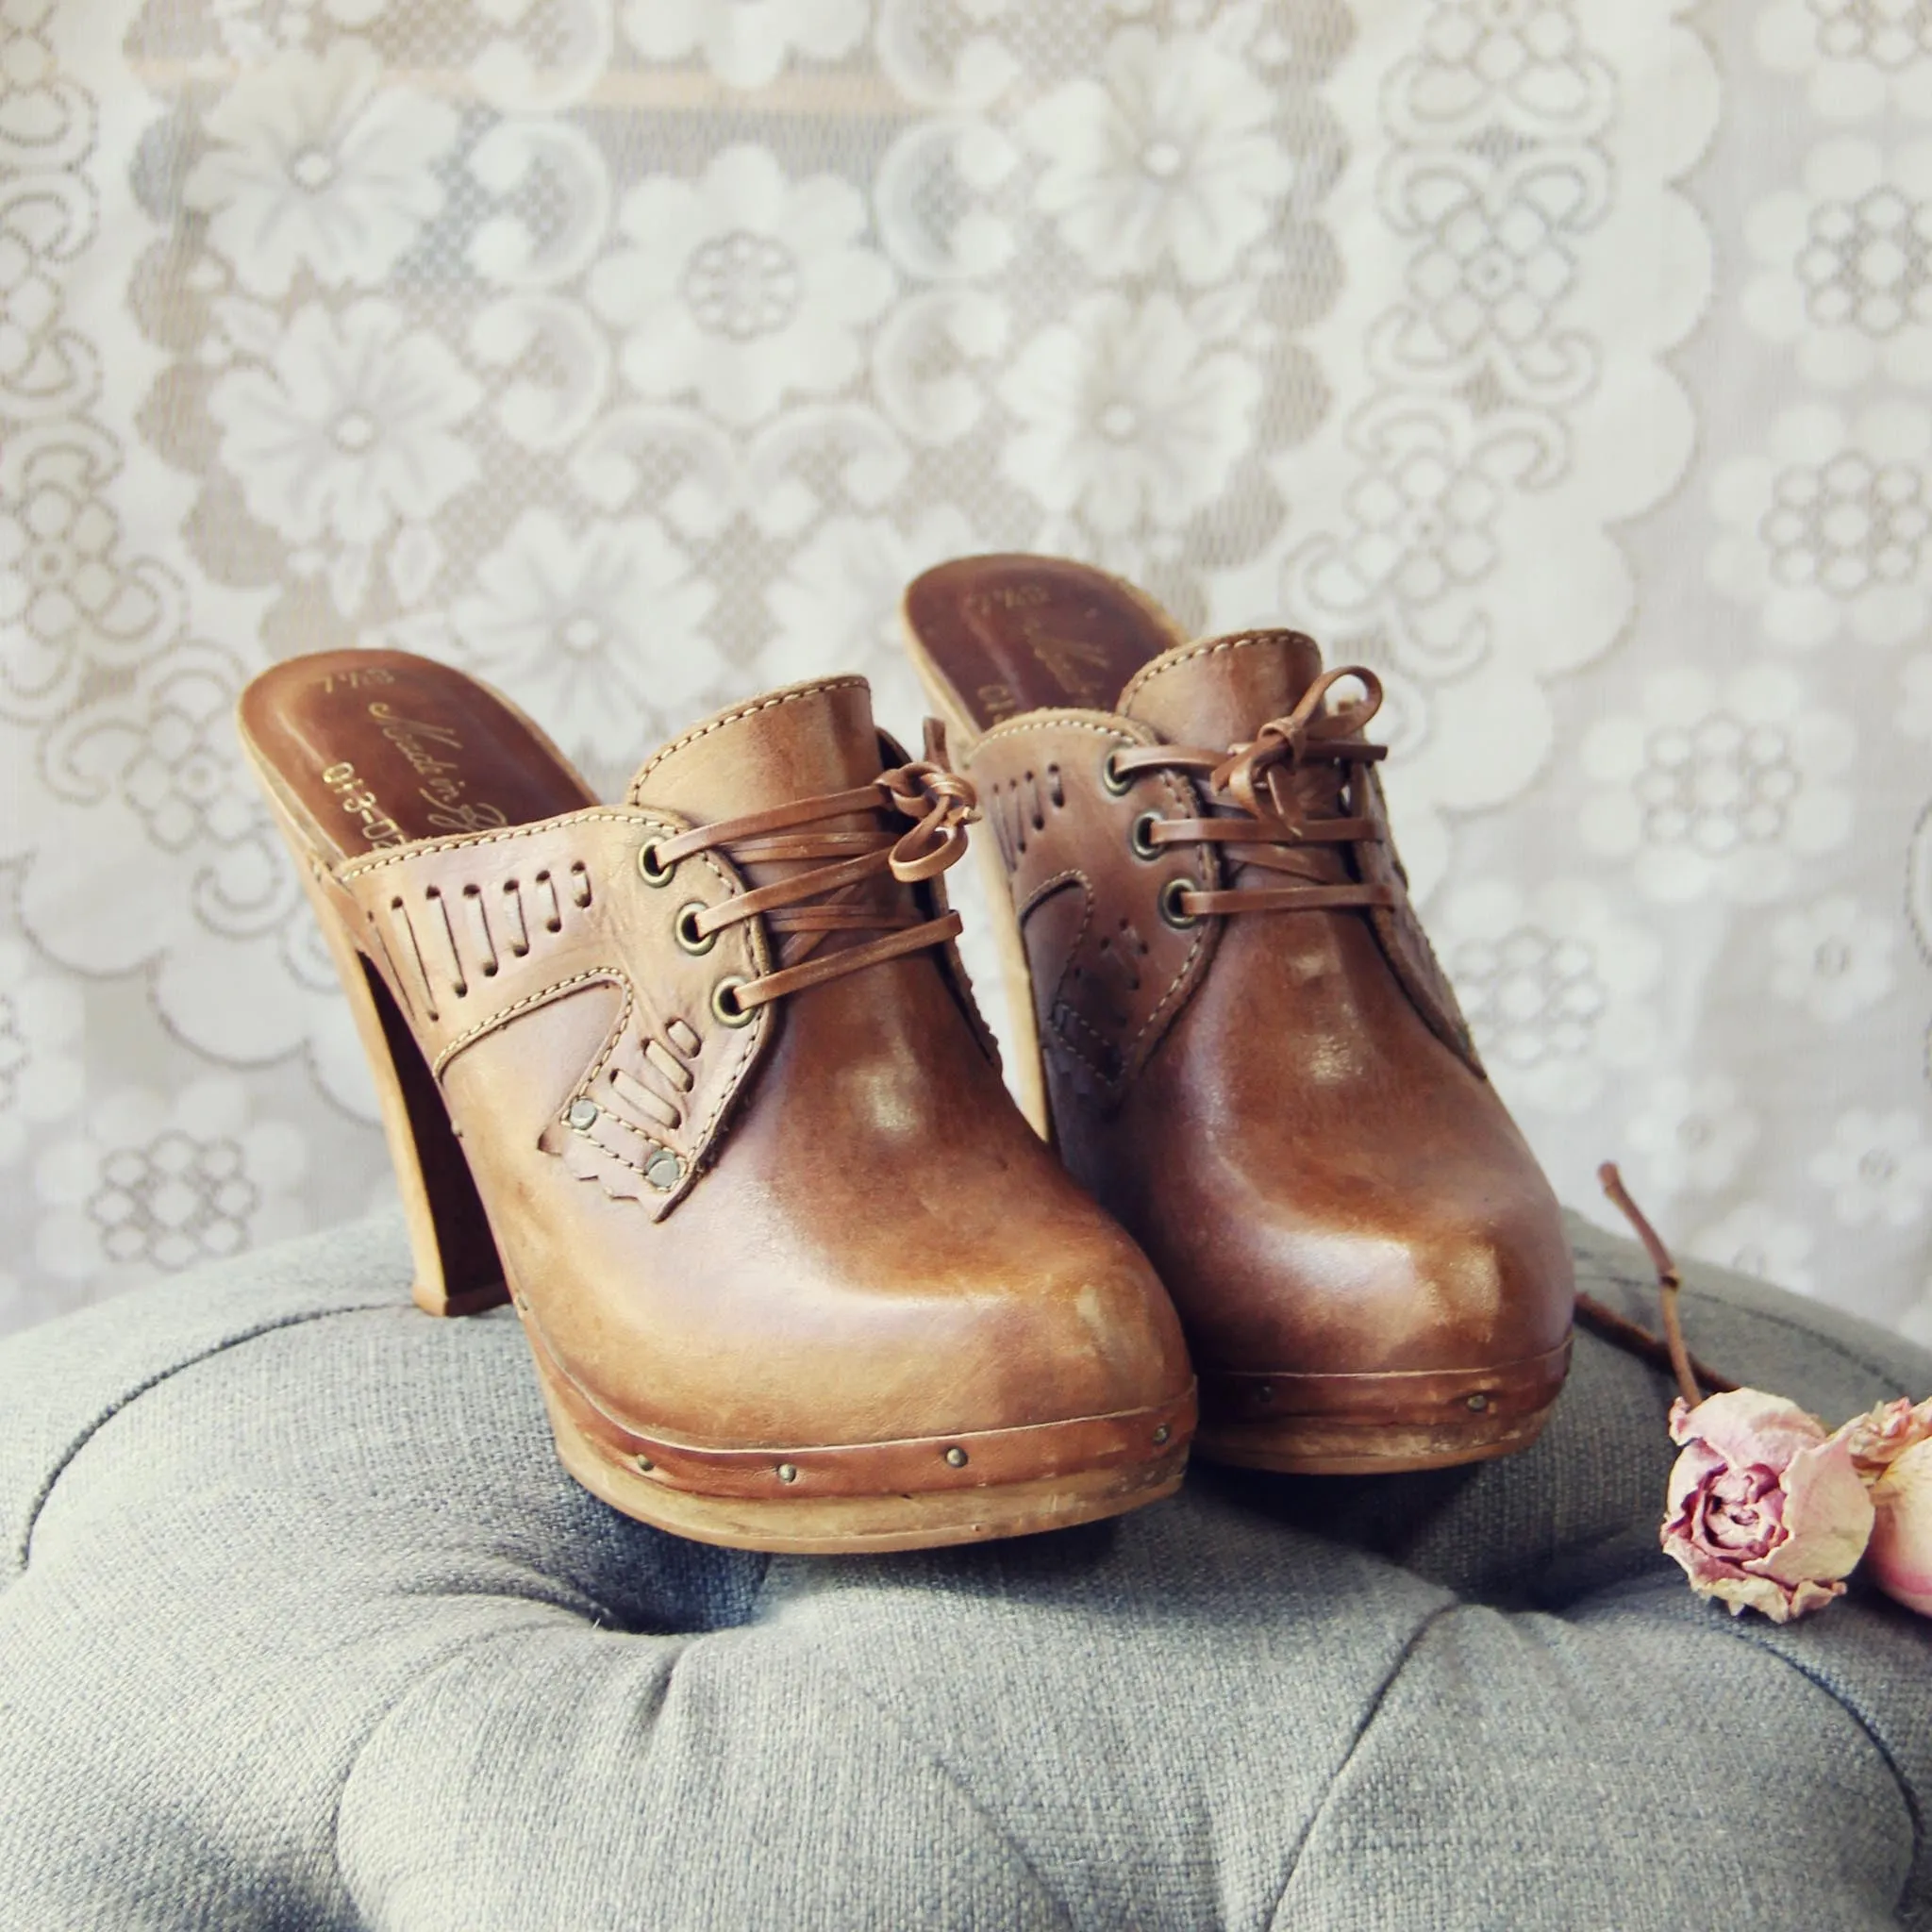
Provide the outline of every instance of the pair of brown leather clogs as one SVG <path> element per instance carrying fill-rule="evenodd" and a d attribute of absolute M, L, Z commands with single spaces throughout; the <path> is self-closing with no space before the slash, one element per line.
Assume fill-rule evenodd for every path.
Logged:
<path fill-rule="evenodd" d="M 1574 1286 L 1554 1198 L 1483 1073 L 1406 896 L 1374 770 L 1373 675 L 1324 672 L 1309 640 L 1276 630 L 1188 643 L 1146 598 L 1088 567 L 1006 556 L 944 564 L 908 591 L 908 642 L 960 758 L 948 771 L 941 730 L 916 761 L 874 727 L 864 680 L 839 676 L 758 697 L 692 727 L 641 766 L 621 805 L 601 805 L 543 733 L 508 702 L 455 670 L 395 651 L 337 651 L 281 663 L 243 692 L 241 737 L 300 864 L 368 1048 L 412 1234 L 418 1303 L 441 1314 L 515 1303 L 567 1469 L 619 1510 L 700 1541 L 781 1551 L 886 1550 L 1018 1534 L 1118 1513 L 1173 1491 L 1189 1455 L 1296 1473 L 1418 1469 L 1508 1453 L 1536 1437 L 1564 1377 Z M 1012 899 L 1002 931 L 1033 1131 L 1009 1097 L 959 964 L 941 878 L 983 810 Z"/>

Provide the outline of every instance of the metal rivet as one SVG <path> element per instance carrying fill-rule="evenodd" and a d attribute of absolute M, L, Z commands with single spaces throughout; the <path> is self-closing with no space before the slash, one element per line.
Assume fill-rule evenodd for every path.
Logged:
<path fill-rule="evenodd" d="M 675 1187 L 682 1176 L 682 1165 L 676 1155 L 667 1150 L 660 1150 L 650 1158 L 643 1170 L 645 1179 L 655 1188 L 667 1191 Z"/>
<path fill-rule="evenodd" d="M 777 1466 L 776 1474 L 780 1481 L 789 1484 L 796 1480 L 798 1472 L 795 1466 L 788 1462 Z"/>
<path fill-rule="evenodd" d="M 1151 811 L 1141 814 L 1134 822 L 1130 833 L 1130 846 L 1136 857 L 1145 860 L 1152 860 L 1160 857 L 1160 848 L 1153 842 L 1152 829 L 1161 822 L 1160 814 Z"/>
<path fill-rule="evenodd" d="M 640 1454 L 635 1458 L 636 1467 L 641 1472 L 648 1473 L 653 1472 L 656 1466 L 652 1457 L 647 1455 Z"/>
<path fill-rule="evenodd" d="M 688 955 L 700 956 L 710 952 L 717 942 L 717 933 L 700 934 L 695 925 L 695 918 L 708 909 L 702 901 L 691 901 L 682 907 L 676 916 L 674 928 L 676 942 Z"/>
<path fill-rule="evenodd" d="M 1118 747 L 1110 747 L 1102 758 L 1100 770 L 1101 783 L 1108 793 L 1114 796 L 1124 795 L 1130 788 L 1133 782 L 1131 776 L 1121 774 L 1116 770 L 1114 761 Z"/>
<path fill-rule="evenodd" d="M 1490 1403 L 1490 1396 L 1482 1391 L 1469 1395 L 1466 1404 L 1467 1407 L 1473 1411 L 1479 1412 L 1486 1410 Z"/>
<path fill-rule="evenodd" d="M 728 976 L 714 988 L 710 1003 L 712 1013 L 722 1024 L 733 1027 L 741 1027 L 751 1024 L 756 1008 L 740 1005 L 737 999 L 738 990 L 748 983 L 743 977 Z"/>
<path fill-rule="evenodd" d="M 638 857 L 638 865 L 641 875 L 646 883 L 654 887 L 660 887 L 668 883 L 675 874 L 675 867 L 659 867 L 656 859 L 656 845 L 654 841 L 641 846 Z"/>
<path fill-rule="evenodd" d="M 1153 1434 L 1153 1441 L 1157 1446 L 1165 1444 L 1169 1441 L 1171 1432 L 1168 1425 L 1163 1424 L 1157 1427 Z"/>
<path fill-rule="evenodd" d="M 586 1098 L 579 1098 L 572 1103 L 567 1114 L 569 1125 L 578 1129 L 585 1129 L 595 1124 L 599 1116 L 599 1109 L 595 1103 Z"/>
<path fill-rule="evenodd" d="M 946 1449 L 943 1459 L 953 1468 L 965 1467 L 969 1459 L 967 1452 L 957 1444 Z"/>

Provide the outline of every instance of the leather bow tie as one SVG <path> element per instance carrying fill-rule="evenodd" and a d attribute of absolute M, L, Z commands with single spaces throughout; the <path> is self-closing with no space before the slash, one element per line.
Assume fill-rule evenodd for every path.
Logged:
<path fill-rule="evenodd" d="M 965 851 L 967 826 L 980 819 L 976 791 L 969 778 L 946 768 L 946 747 L 943 725 L 929 718 L 925 727 L 925 758 L 882 773 L 876 783 L 887 803 L 916 823 L 892 844 L 890 858 L 891 874 L 901 883 L 916 883 L 932 877 L 949 867 Z"/>
<path fill-rule="evenodd" d="M 1373 762 L 1386 756 L 1386 747 L 1360 741 L 1358 735 L 1378 712 L 1384 695 L 1379 678 L 1364 667 L 1337 667 L 1313 679 L 1291 713 L 1264 724 L 1250 743 L 1232 747 L 1228 758 L 1208 774 L 1211 787 L 1229 795 L 1255 818 L 1275 819 L 1284 817 L 1271 781 L 1265 804 L 1257 787 L 1275 771 L 1291 772 L 1309 756 L 1350 762 Z M 1324 706 L 1328 692 L 1337 682 L 1351 678 L 1361 685 L 1364 696 L 1328 710 Z"/>

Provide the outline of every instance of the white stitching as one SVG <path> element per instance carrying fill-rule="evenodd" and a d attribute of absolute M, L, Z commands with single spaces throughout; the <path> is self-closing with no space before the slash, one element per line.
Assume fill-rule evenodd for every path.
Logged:
<path fill-rule="evenodd" d="M 512 1018 L 580 986 L 595 983 L 618 983 L 622 977 L 617 968 L 600 967 L 571 975 L 521 998 L 475 1024 L 449 1041 L 432 1062 L 431 1073 L 438 1080 L 450 1060 L 464 1047 L 508 1023 Z"/>
<path fill-rule="evenodd" d="M 869 683 L 860 675 L 842 675 L 793 688 L 749 703 L 694 727 L 656 753 L 638 772 L 626 792 L 626 803 L 640 805 L 639 791 L 644 780 L 667 758 L 706 736 L 764 710 L 833 691 L 856 689 L 870 691 Z"/>
<path fill-rule="evenodd" d="M 433 856 L 557 832 L 567 826 L 603 823 L 632 824 L 651 823 L 637 812 L 608 808 L 581 812 L 486 833 L 452 835 L 441 840 L 418 841 L 398 851 L 371 854 L 345 862 L 334 869 L 337 879 L 345 880 Z"/>
<path fill-rule="evenodd" d="M 1121 693 L 1119 704 L 1124 708 L 1132 698 L 1158 678 L 1201 657 L 1266 642 L 1295 640 L 1320 650 L 1307 634 L 1284 627 L 1248 630 L 1213 640 L 1200 641 L 1150 662 L 1133 676 Z"/>

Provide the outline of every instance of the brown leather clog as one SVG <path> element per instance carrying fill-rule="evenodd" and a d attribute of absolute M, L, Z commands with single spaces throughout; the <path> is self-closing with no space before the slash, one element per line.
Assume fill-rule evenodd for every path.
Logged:
<path fill-rule="evenodd" d="M 1491 1087 L 1407 898 L 1374 768 L 1383 749 L 1359 736 L 1380 697 L 1373 673 L 1324 672 L 1315 643 L 1292 631 L 1257 631 L 1190 643 L 1151 600 L 1098 570 L 1050 558 L 1008 555 L 950 561 L 915 580 L 904 601 L 910 650 L 985 807 L 1013 914 L 1004 934 L 1028 1108 L 1077 1178 L 1140 1239 L 1176 1300 L 1201 1377 L 1203 1457 L 1295 1473 L 1425 1469 L 1511 1453 L 1535 1440 L 1567 1370 L 1574 1282 L 1552 1191 Z M 1348 679 L 1367 696 L 1335 706 Z"/>
<path fill-rule="evenodd" d="M 625 1514 L 705 1541 L 803 1553 L 917 1547 L 1044 1529 L 1131 1509 L 1176 1487 L 1194 1422 L 1192 1377 L 1172 1307 L 1142 1254 L 1066 1176 L 1009 1101 L 958 964 L 938 874 L 962 850 L 971 788 L 876 733 L 863 679 L 836 678 L 777 691 L 697 724 L 642 766 L 623 805 L 601 806 L 535 724 L 461 673 L 399 652 L 350 650 L 286 661 L 254 682 L 239 707 L 242 740 L 302 869 L 367 1046 L 411 1227 L 421 1305 L 453 1314 L 510 1298 L 523 1317 L 564 1465 Z"/>

